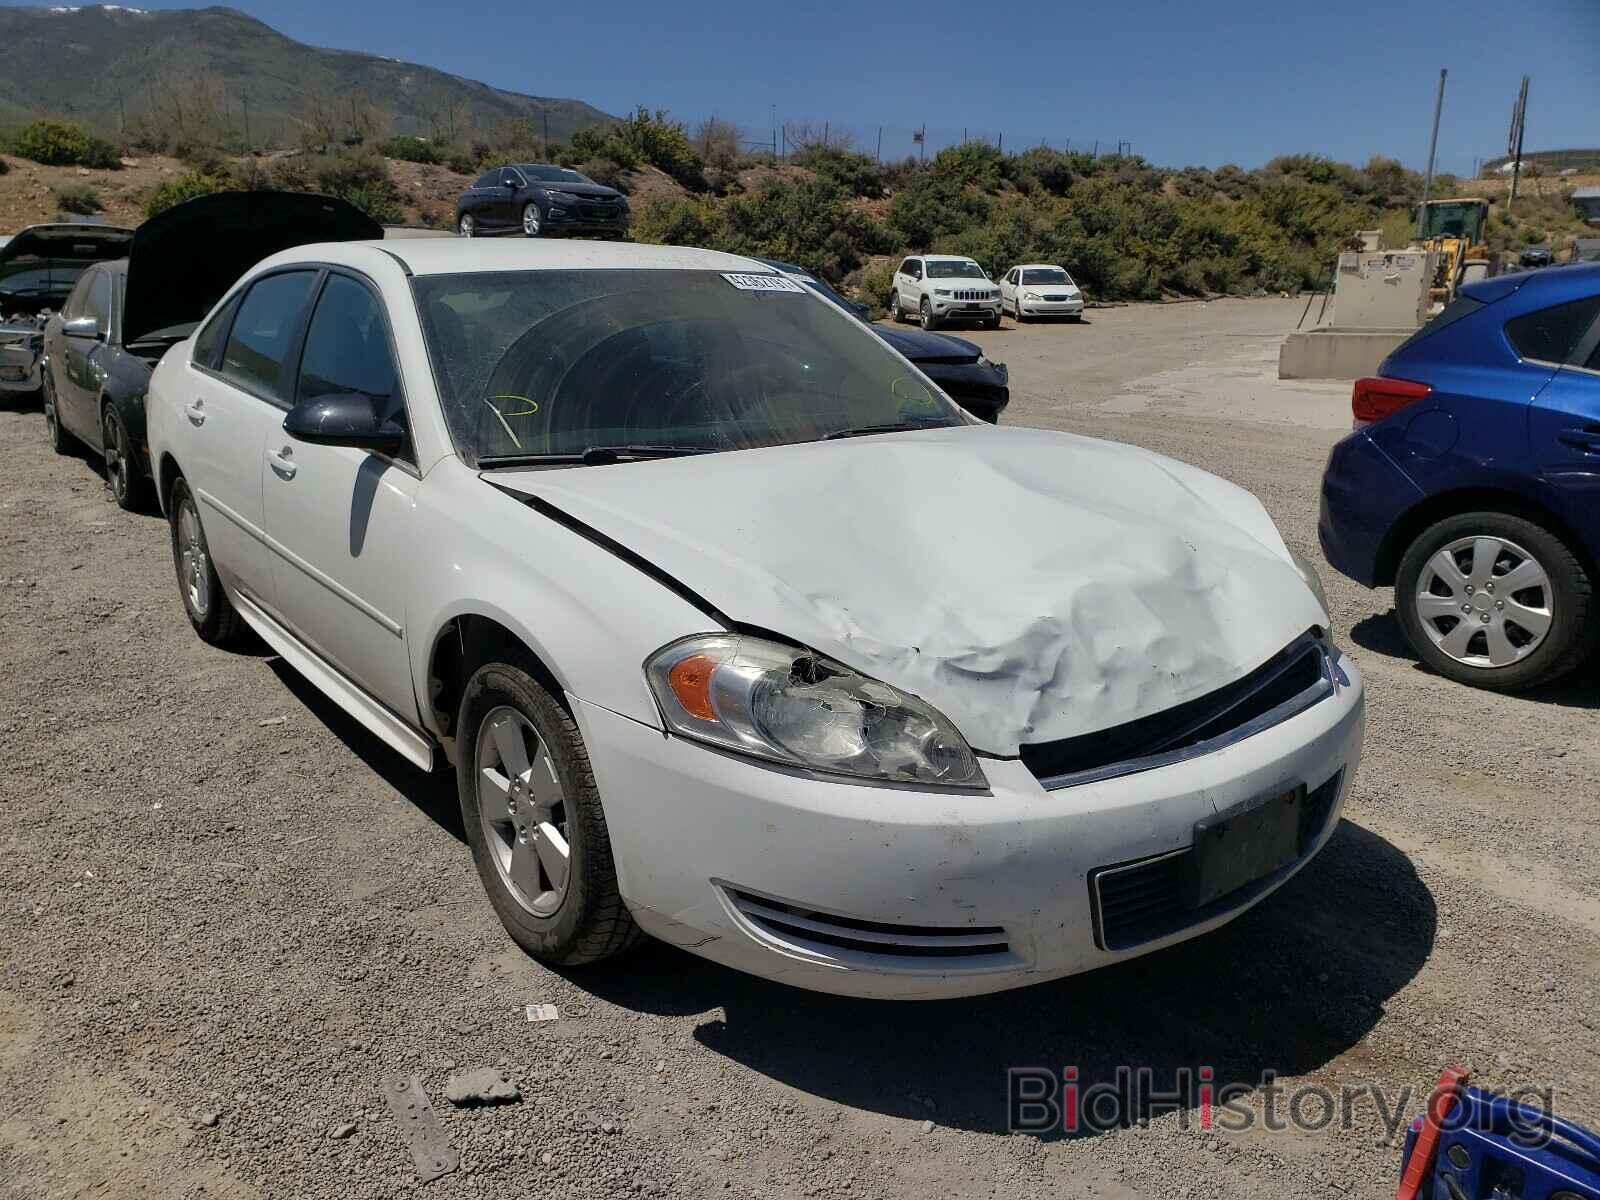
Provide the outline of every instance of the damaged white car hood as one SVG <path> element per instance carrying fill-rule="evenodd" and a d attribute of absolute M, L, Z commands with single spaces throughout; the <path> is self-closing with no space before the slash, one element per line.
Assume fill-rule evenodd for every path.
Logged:
<path fill-rule="evenodd" d="M 1125 723 L 1217 688 L 1255 669 L 1302 632 L 1327 620 L 1259 501 L 1215 476 L 1130 446 L 1040 430 L 976 425 L 609 466 L 491 473 L 493 484 L 539 499 L 614 540 L 697 594 L 731 619 L 793 640 L 925 699 L 951 718 L 977 751 L 1014 756 L 1021 744 L 1051 741 Z"/>

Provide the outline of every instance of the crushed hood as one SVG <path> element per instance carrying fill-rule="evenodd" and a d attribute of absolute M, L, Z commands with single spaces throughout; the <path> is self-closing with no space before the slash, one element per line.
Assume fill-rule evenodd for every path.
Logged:
<path fill-rule="evenodd" d="M 994 754 L 1118 725 L 1215 689 L 1253 670 L 1307 629 L 1327 620 L 1258 501 L 1226 481 L 1137 448 L 1048 431 L 979 425 L 684 458 L 559 470 L 494 472 L 485 479 L 553 506 L 604 534 L 704 598 L 730 619 L 787 637 L 925 699 L 953 719 L 975 749 Z"/>
<path fill-rule="evenodd" d="M 218 193 L 199 197 L 168 209 L 141 225 L 132 238 L 123 314 L 123 342 L 128 345 L 156 331 L 199 321 L 244 273 L 262 259 L 286 249 L 311 243 L 382 239 L 383 226 L 345 201 L 323 196 L 297 193 L 259 191 Z"/>

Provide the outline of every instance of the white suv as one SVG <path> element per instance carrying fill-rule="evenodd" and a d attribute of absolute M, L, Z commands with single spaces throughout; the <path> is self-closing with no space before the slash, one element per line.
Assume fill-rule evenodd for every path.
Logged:
<path fill-rule="evenodd" d="M 949 320 L 978 322 L 987 328 L 999 328 L 1001 313 L 1000 291 L 975 260 L 963 256 L 925 255 L 905 259 L 896 272 L 889 307 L 898 321 L 918 320 L 924 329 L 933 330 Z"/>

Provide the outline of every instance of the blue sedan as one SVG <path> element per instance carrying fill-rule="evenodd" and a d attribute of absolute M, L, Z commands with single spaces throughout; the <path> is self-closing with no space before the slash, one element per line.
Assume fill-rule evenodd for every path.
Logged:
<path fill-rule="evenodd" d="M 1469 285 L 1455 301 L 1390 355 L 1374 377 L 1356 381 L 1352 395 L 1356 430 L 1333 448 L 1324 476 L 1319 531 L 1323 551 L 1334 568 L 1367 587 L 1394 586 L 1398 621 L 1419 658 L 1446 677 L 1480 687 L 1509 691 L 1543 684 L 1582 664 L 1600 638 L 1600 607 L 1593 594 L 1600 581 L 1600 265 L 1501 276 Z"/>

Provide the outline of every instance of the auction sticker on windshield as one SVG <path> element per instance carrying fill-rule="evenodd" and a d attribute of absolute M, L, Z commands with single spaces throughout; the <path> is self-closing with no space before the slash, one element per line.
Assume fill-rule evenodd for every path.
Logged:
<path fill-rule="evenodd" d="M 752 291 L 804 293 L 804 287 L 784 277 L 776 275 L 754 274 L 722 273 L 722 277 L 738 289 Z"/>

